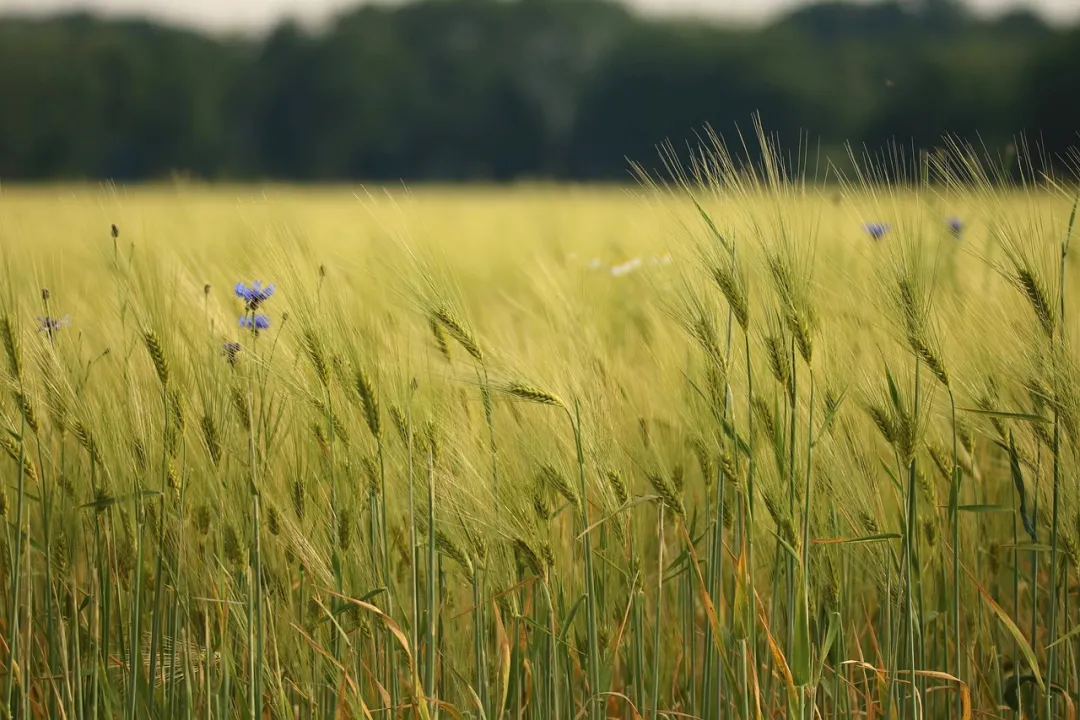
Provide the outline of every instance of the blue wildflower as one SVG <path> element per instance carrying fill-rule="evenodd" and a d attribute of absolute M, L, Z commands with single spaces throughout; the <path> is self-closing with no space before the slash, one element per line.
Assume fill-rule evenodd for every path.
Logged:
<path fill-rule="evenodd" d="M 889 225 L 884 223 L 868 223 L 864 225 L 865 231 L 875 240 L 879 240 L 889 231 Z"/>
<path fill-rule="evenodd" d="M 249 287 L 242 282 L 238 282 L 235 287 L 235 295 L 245 301 L 246 309 L 250 312 L 256 309 L 273 295 L 275 290 L 274 284 L 269 284 L 263 288 L 261 281 L 256 280 L 252 282 Z"/>
<path fill-rule="evenodd" d="M 951 234 L 958 239 L 962 233 L 964 228 L 963 222 L 958 217 L 953 217 L 948 222 L 948 227 Z"/>
<path fill-rule="evenodd" d="M 223 349 L 222 353 L 226 360 L 231 365 L 235 365 L 242 347 L 240 343 L 228 341 L 223 344 Z"/>
<path fill-rule="evenodd" d="M 239 322 L 240 327 L 251 330 L 256 332 L 269 329 L 270 325 L 270 320 L 266 315 L 261 313 L 253 315 L 245 315 L 240 317 Z"/>
<path fill-rule="evenodd" d="M 61 318 L 56 318 L 48 316 L 42 317 L 38 317 L 39 325 L 39 332 L 47 332 L 51 338 L 55 332 L 70 325 L 69 315 L 66 315 Z"/>

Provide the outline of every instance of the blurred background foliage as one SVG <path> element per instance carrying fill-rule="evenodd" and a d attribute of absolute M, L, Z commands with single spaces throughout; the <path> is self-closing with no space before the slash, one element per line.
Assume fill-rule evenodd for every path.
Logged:
<path fill-rule="evenodd" d="M 0 180 L 111 178 L 125 181 L 181 175 L 207 179 L 508 181 L 518 179 L 627 180 L 629 159 L 651 163 L 664 140 L 684 148 L 707 123 L 730 137 L 736 122 L 748 129 L 753 112 L 791 148 L 803 137 L 813 164 L 821 157 L 843 164 L 845 143 L 876 148 L 891 143 L 930 149 L 951 132 L 1004 155 L 1021 135 L 1067 167 L 1070 147 L 1080 144 L 1080 29 L 1051 26 L 1025 10 L 990 19 L 975 17 L 955 0 L 859 3 L 832 2 L 804 7 L 759 28 L 726 27 L 699 21 L 645 18 L 606 0 L 416 0 L 403 5 L 357 7 L 316 32 L 285 22 L 263 37 L 215 36 L 143 21 L 102 20 L 86 15 L 0 21 Z"/>

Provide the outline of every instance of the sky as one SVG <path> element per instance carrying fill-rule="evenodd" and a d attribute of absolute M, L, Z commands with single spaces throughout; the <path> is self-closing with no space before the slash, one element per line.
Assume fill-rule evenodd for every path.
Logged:
<path fill-rule="evenodd" d="M 185 25 L 220 31 L 263 31 L 284 18 L 291 17 L 306 23 L 319 23 L 339 11 L 356 5 L 363 0 L 0 0 L 0 13 L 21 13 L 44 14 L 65 10 L 90 10 L 116 16 L 149 16 Z M 742 22 L 760 21 L 802 4 L 808 0 L 624 0 L 644 13 L 655 14 L 699 15 Z M 1067 22 L 1080 21 L 1080 0 L 967 0 L 967 4 L 977 11 L 992 14 L 1014 7 L 1032 7 L 1049 20 Z M 375 0 L 389 3 L 395 0 Z"/>

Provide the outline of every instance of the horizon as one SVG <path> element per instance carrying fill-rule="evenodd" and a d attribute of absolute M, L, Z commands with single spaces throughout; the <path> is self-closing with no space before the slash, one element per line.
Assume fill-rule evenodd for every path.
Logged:
<path fill-rule="evenodd" d="M 179 6 L 174 0 L 0 0 L 0 16 L 20 16 L 43 17 L 83 12 L 110 18 L 140 18 L 212 32 L 262 33 L 289 19 L 310 27 L 323 26 L 337 15 L 362 5 L 404 4 L 409 0 L 188 0 Z M 797 8 L 814 4 L 814 0 L 618 0 L 643 16 L 700 18 L 712 22 L 739 24 L 757 24 L 766 23 Z M 1080 21 L 1080 4 L 1071 0 L 964 0 L 963 4 L 980 16 L 996 16 L 1018 9 L 1033 11 L 1047 21 L 1056 24 L 1067 24 Z M 852 0 L 857 4 L 870 4 L 871 0 Z"/>

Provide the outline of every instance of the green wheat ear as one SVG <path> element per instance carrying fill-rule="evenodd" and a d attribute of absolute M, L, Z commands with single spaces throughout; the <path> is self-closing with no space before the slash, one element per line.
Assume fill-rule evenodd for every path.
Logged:
<path fill-rule="evenodd" d="M 21 356 L 17 330 L 10 316 L 6 315 L 0 319 L 0 333 L 8 363 L 8 372 L 12 381 L 18 383 L 22 376 Z"/>
<path fill-rule="evenodd" d="M 505 388 L 505 392 L 510 395 L 517 398 L 528 402 L 565 408 L 564 403 L 555 395 L 535 386 L 519 382 L 511 382 Z"/>
<path fill-rule="evenodd" d="M 355 388 L 363 409 L 368 427 L 373 437 L 380 438 L 381 425 L 378 399 L 369 377 L 361 370 L 357 370 L 355 376 Z"/>
<path fill-rule="evenodd" d="M 163 387 L 167 387 L 169 383 L 169 365 L 159 337 L 154 330 L 149 329 L 143 332 L 144 343 L 152 362 L 159 381 Z"/>
<path fill-rule="evenodd" d="M 432 311 L 432 319 L 446 330 L 463 349 L 479 363 L 484 363 L 484 355 L 474 335 L 467 329 L 463 323 L 449 307 L 441 306 Z"/>
<path fill-rule="evenodd" d="M 625 482 L 621 474 L 616 470 L 611 470 L 606 473 L 606 477 L 620 506 L 626 505 L 629 501 L 629 493 Z"/>
<path fill-rule="evenodd" d="M 560 494 L 568 502 L 576 508 L 580 509 L 581 505 L 581 500 L 575 490 L 566 477 L 551 465 L 544 465 L 541 469 L 539 475 L 539 480 Z"/>
<path fill-rule="evenodd" d="M 676 513 L 679 518 L 685 519 L 685 509 L 682 502 L 678 496 L 676 487 L 672 480 L 662 473 L 658 472 L 651 472 L 646 474 L 647 479 L 662 502 L 668 509 Z"/>

